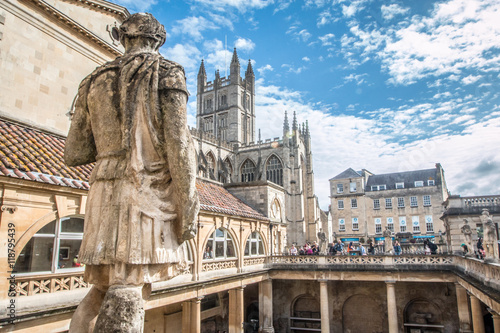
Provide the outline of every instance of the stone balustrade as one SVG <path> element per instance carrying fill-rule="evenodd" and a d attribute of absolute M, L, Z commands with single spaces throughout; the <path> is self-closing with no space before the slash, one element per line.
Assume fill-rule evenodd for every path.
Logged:
<path fill-rule="evenodd" d="M 461 199 L 463 208 L 464 207 L 469 207 L 473 206 L 480 207 L 487 207 L 496 206 L 500 205 L 500 196 L 476 196 L 472 197 L 462 197 Z"/>
<path fill-rule="evenodd" d="M 354 255 L 327 256 L 319 255 L 292 256 L 288 255 L 276 255 L 267 257 L 243 258 L 243 266 L 250 268 L 254 266 L 258 270 L 297 268 L 310 269 L 308 268 L 335 270 L 372 270 L 377 271 L 399 269 L 420 271 L 449 270 L 472 278 L 491 288 L 500 291 L 500 264 L 487 264 L 479 260 L 453 255 L 442 255 L 404 254 L 399 256 L 391 255 L 370 255 L 366 256 Z M 17 276 L 16 281 L 17 288 L 16 292 L 17 296 L 28 296 L 90 287 L 83 279 L 83 271 L 54 274 L 23 276 Z M 238 258 L 219 260 L 208 260 L 202 262 L 202 272 L 211 272 L 238 267 Z M 217 277 L 231 276 L 235 272 L 228 272 Z M 186 274 L 193 275 L 192 264 Z"/>
<path fill-rule="evenodd" d="M 78 272 L 73 272 L 58 274 L 51 274 L 31 276 L 16 276 L 16 296 L 29 296 L 38 294 L 51 293 L 60 291 L 73 290 L 81 288 L 88 288 L 90 285 L 84 281 L 83 277 L 84 273 L 82 271 Z"/>

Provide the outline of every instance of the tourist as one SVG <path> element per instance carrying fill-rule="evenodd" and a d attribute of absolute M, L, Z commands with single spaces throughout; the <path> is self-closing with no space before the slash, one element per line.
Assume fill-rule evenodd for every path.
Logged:
<path fill-rule="evenodd" d="M 399 241 L 395 240 L 397 241 L 395 241 L 393 246 L 395 255 L 401 255 L 402 251 L 401 245 L 400 245 Z"/>
<path fill-rule="evenodd" d="M 213 252 L 212 252 L 210 247 L 208 246 L 207 246 L 203 256 L 203 259 L 209 259 L 213 258 Z"/>
<path fill-rule="evenodd" d="M 368 254 L 374 255 L 375 253 L 375 248 L 373 242 L 374 241 L 370 241 L 369 243 L 368 250 Z"/>
<path fill-rule="evenodd" d="M 477 245 L 478 255 L 479 259 L 484 259 L 485 253 L 483 246 L 483 241 L 482 237 L 479 237 L 477 243 L 476 247 Z"/>
<path fill-rule="evenodd" d="M 360 253 L 361 255 L 366 256 L 367 254 L 367 252 L 365 248 L 361 243 L 359 247 Z"/>
<path fill-rule="evenodd" d="M 462 243 L 461 246 L 463 250 L 463 255 L 465 256 L 467 255 L 469 251 L 467 245 L 464 243 Z"/>
<path fill-rule="evenodd" d="M 298 254 L 297 249 L 293 243 L 292 245 L 289 252 L 290 252 L 290 255 L 294 255 L 294 256 Z"/>
<path fill-rule="evenodd" d="M 426 255 L 430 255 L 431 254 L 431 250 L 429 246 L 429 242 L 430 241 L 426 240 L 424 242 L 424 252 Z"/>

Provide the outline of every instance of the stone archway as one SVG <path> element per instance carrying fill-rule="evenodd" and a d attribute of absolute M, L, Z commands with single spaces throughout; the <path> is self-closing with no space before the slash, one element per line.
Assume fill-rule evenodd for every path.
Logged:
<path fill-rule="evenodd" d="M 442 330 L 434 326 L 439 326 L 443 324 L 442 316 L 442 312 L 440 308 L 434 303 L 429 300 L 422 298 L 412 300 L 406 305 L 404 313 L 404 324 L 412 324 L 411 328 L 416 329 L 424 329 L 430 332 L 442 332 Z M 416 325 L 422 325 L 420 326 L 414 326 Z M 407 332 L 410 332 L 409 328 Z"/>
<path fill-rule="evenodd" d="M 357 333 L 361 332 L 366 333 L 378 333 L 384 332 L 383 323 L 386 316 L 386 312 L 382 304 L 379 303 L 369 296 L 361 294 L 350 296 L 344 303 L 342 311 L 343 327 L 343 333 Z"/>

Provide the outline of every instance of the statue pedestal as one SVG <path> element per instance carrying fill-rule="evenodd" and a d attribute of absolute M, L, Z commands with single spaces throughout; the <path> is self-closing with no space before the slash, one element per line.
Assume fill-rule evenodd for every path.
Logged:
<path fill-rule="evenodd" d="M 94 332 L 138 333 L 142 333 L 145 313 L 142 295 L 142 286 L 130 286 L 116 285 L 110 287 L 107 292 L 103 302 L 94 328 Z"/>

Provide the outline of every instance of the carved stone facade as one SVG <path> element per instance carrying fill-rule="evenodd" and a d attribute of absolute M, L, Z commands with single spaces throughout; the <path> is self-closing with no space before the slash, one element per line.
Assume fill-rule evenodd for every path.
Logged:
<path fill-rule="evenodd" d="M 203 60 L 198 73 L 197 120 L 197 130 L 191 131 L 196 141 L 199 165 L 199 176 L 224 183 L 228 190 L 265 215 L 279 225 L 287 225 L 287 247 L 294 243 L 303 244 L 307 241 L 316 241 L 318 232 L 322 226 L 318 201 L 314 193 L 314 176 L 312 159 L 311 138 L 307 124 L 299 126 L 294 112 L 291 128 L 285 112 L 282 138 L 277 137 L 273 139 L 261 140 L 261 134 L 255 142 L 255 77 L 250 61 L 246 70 L 244 80 L 240 76 L 240 62 L 235 48 L 228 77 L 220 77 L 219 72 L 216 73 L 214 81 L 208 82 Z M 273 216 L 273 201 L 282 213 L 279 217 Z M 267 182 L 270 190 L 261 191 Z M 238 190 L 245 187 L 245 192 Z"/>
<path fill-rule="evenodd" d="M 376 175 L 364 170 L 357 172 L 352 169 L 348 169 L 330 180 L 332 227 L 338 238 L 345 239 L 353 238 L 357 240 L 370 238 L 381 241 L 386 227 L 396 234 L 404 235 L 404 238 L 430 238 L 437 242 L 441 242 L 440 235 L 445 234 L 445 228 L 440 218 L 444 210 L 442 204 L 447 197 L 448 193 L 443 170 L 440 164 L 437 164 L 435 169 L 420 170 Z"/>

